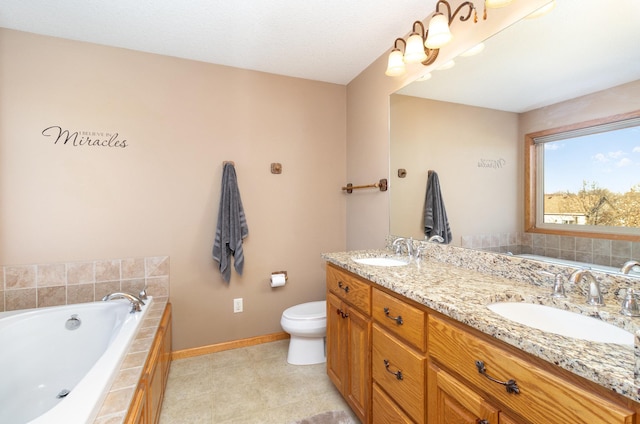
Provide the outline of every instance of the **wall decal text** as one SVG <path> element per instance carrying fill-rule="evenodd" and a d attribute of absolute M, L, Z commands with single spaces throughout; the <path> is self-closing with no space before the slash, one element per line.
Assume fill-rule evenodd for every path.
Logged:
<path fill-rule="evenodd" d="M 68 145 L 76 147 L 87 146 L 92 146 L 116 148 L 125 148 L 129 145 L 126 139 L 120 139 L 118 133 L 103 132 L 95 131 L 71 131 L 58 126 L 51 126 L 46 128 L 42 131 L 42 135 L 46 137 L 51 137 L 55 139 L 54 144 Z"/>
<path fill-rule="evenodd" d="M 496 159 L 483 159 L 481 158 L 478 162 L 477 167 L 481 168 L 485 168 L 498 169 L 503 168 L 506 164 L 506 160 L 502 158 Z"/>

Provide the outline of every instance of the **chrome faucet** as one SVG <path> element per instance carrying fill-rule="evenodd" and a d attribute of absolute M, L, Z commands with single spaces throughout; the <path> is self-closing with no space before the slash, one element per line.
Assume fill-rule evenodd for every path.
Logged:
<path fill-rule="evenodd" d="M 137 296 L 122 292 L 114 292 L 103 297 L 101 301 L 108 301 L 118 299 L 126 299 L 130 302 L 132 307 L 130 312 L 132 313 L 142 311 L 141 306 L 146 304 Z"/>
<path fill-rule="evenodd" d="M 583 281 L 583 280 L 587 280 L 589 284 L 589 288 L 586 299 L 586 303 L 595 306 L 604 306 L 604 302 L 602 293 L 600 288 L 600 284 L 592 274 L 588 268 L 583 268 L 575 271 L 570 275 L 569 280 L 573 283 L 579 283 Z"/>
<path fill-rule="evenodd" d="M 621 268 L 621 272 L 624 274 L 629 274 L 629 273 L 634 267 L 639 266 L 640 266 L 640 262 L 634 260 L 630 260 L 626 262 L 625 262 Z"/>
<path fill-rule="evenodd" d="M 434 235 L 427 239 L 428 242 L 433 242 L 444 243 L 444 238 L 438 235 Z"/>
<path fill-rule="evenodd" d="M 409 259 L 413 258 L 415 255 L 415 248 L 413 242 L 413 238 L 403 238 L 401 237 L 394 240 L 391 246 L 395 247 L 396 254 L 401 254 L 402 248 L 401 242 L 405 244 L 407 252 Z"/>

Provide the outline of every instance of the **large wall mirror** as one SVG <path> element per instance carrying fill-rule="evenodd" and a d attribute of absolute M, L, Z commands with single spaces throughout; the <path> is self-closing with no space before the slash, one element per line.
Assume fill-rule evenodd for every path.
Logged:
<path fill-rule="evenodd" d="M 430 79 L 412 83 L 390 96 L 390 234 L 424 239 L 422 220 L 428 170 L 437 171 L 455 245 L 480 248 L 487 238 L 502 239 L 499 244 L 512 244 L 524 229 L 524 134 L 537 131 L 640 109 L 640 51 L 635 44 L 640 38 L 640 1 L 624 0 L 608 3 L 597 0 L 558 0 L 554 9 L 544 16 L 520 21 L 486 41 L 484 51 L 474 56 L 457 58 L 453 69 L 432 71 Z"/>

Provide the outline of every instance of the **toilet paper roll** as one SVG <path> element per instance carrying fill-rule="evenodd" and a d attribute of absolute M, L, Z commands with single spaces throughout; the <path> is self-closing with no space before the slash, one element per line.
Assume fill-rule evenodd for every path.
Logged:
<path fill-rule="evenodd" d="M 271 284 L 270 282 L 271 287 L 280 287 L 285 285 L 286 281 L 286 275 L 284 274 L 272 274 L 271 277 Z"/>

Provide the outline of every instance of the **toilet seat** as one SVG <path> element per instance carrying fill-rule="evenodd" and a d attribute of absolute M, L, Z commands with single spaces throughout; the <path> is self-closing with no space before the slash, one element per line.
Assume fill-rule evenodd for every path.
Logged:
<path fill-rule="evenodd" d="M 285 318 L 291 320 L 316 320 L 326 318 L 326 301 L 316 301 L 295 305 L 285 310 L 282 315 Z"/>

